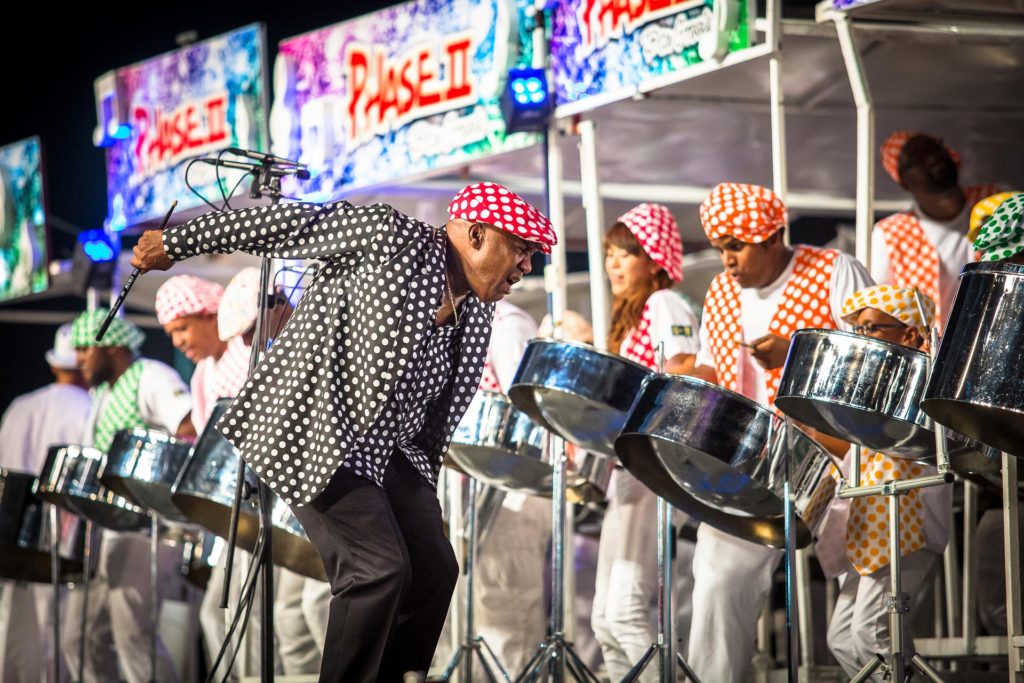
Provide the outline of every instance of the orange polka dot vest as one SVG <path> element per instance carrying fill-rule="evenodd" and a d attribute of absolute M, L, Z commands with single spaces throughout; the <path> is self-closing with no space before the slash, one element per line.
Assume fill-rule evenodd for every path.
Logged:
<path fill-rule="evenodd" d="M 801 245 L 795 248 L 793 271 L 783 291 L 782 299 L 769 325 L 769 332 L 789 339 L 796 330 L 804 328 L 836 329 L 830 306 L 831 282 L 838 251 Z M 708 326 L 710 348 L 719 384 L 732 391 L 739 391 L 739 366 L 742 337 L 740 287 L 728 273 L 722 272 L 714 278 L 705 299 L 704 315 Z M 767 392 L 769 404 L 773 405 L 782 367 L 767 372 Z"/>
<path fill-rule="evenodd" d="M 886 496 L 868 496 L 851 499 L 846 533 L 847 557 L 860 575 L 872 574 L 889 563 L 889 532 L 888 501 Z M 907 459 L 895 458 L 864 449 L 861 454 L 861 486 L 872 486 L 895 480 L 921 477 L 925 467 Z M 902 496 L 900 503 L 900 553 L 904 556 L 923 548 L 925 543 L 924 525 L 924 508 L 920 489 L 913 489 Z"/>
<path fill-rule="evenodd" d="M 936 246 L 929 241 L 917 216 L 912 210 L 894 214 L 878 222 L 875 228 L 882 231 L 889 258 L 892 275 L 892 284 L 899 287 L 917 287 L 936 303 L 936 321 L 941 331 L 946 312 L 942 308 L 939 289 L 939 260 Z M 965 191 L 968 208 L 999 190 L 993 185 L 967 187 Z"/>

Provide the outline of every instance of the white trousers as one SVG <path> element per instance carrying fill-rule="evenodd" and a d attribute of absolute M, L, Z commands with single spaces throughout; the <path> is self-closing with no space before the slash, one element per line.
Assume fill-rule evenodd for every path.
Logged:
<path fill-rule="evenodd" d="M 615 469 L 609 485 L 608 497 L 609 503 L 604 518 L 599 545 L 596 584 L 591 620 L 593 631 L 600 645 L 607 673 L 612 681 L 621 680 L 655 641 L 657 630 L 651 607 L 656 601 L 658 585 L 657 566 L 657 496 L 625 470 Z M 658 666 L 653 662 L 645 670 L 640 680 L 644 683 L 652 683 L 658 679 Z"/>
<path fill-rule="evenodd" d="M 688 656 L 688 662 L 700 680 L 718 683 L 739 683 L 746 678 L 756 648 L 756 625 L 765 599 L 771 587 L 772 574 L 783 556 L 782 552 L 728 535 L 706 524 L 700 524 L 693 560 L 694 582 Z"/>
<path fill-rule="evenodd" d="M 150 538 L 138 533 L 120 533 L 104 531 L 98 551 L 99 561 L 96 577 L 90 582 L 86 617 L 84 683 L 106 683 L 123 679 L 131 683 L 146 683 L 151 680 L 150 663 L 150 639 L 153 632 L 153 613 L 150 597 Z M 73 676 L 77 676 L 82 623 L 83 591 L 79 588 L 69 593 L 65 623 L 62 632 L 62 651 Z M 177 573 L 180 559 L 177 548 L 161 543 L 158 555 L 158 596 L 160 600 Z M 173 683 L 178 680 L 178 673 L 162 641 L 157 637 L 156 674 L 161 683 Z"/>
<path fill-rule="evenodd" d="M 200 607 L 199 618 L 208 659 L 208 666 L 212 665 L 227 635 L 227 630 L 237 611 L 243 584 L 248 573 L 253 559 L 251 554 L 236 547 L 232 568 L 231 587 L 227 609 L 221 609 L 220 604 L 223 588 L 227 554 L 226 547 L 221 553 L 207 585 Z M 245 632 L 242 649 L 237 656 L 228 680 L 237 681 L 240 677 L 258 674 L 260 664 L 260 603 L 261 587 L 257 586 L 253 605 Z M 218 670 L 218 680 L 220 680 L 233 650 L 228 649 Z M 275 605 L 279 581 L 279 568 L 275 567 Z M 232 649 L 237 645 L 237 636 L 233 642 Z"/>
<path fill-rule="evenodd" d="M 0 664 L 0 683 L 53 683 L 53 659 L 56 655 L 53 634 L 53 589 L 50 584 L 3 581 L 0 585 L 0 613 L 4 621 L 0 630 L 3 636 Z M 61 681 L 67 681 L 67 671 L 62 661 Z"/>
<path fill-rule="evenodd" d="M 497 512 L 484 542 L 478 549 L 474 582 L 475 600 L 475 625 L 477 634 L 483 637 L 510 675 L 520 672 L 546 635 L 545 571 L 551 526 L 551 503 L 548 499 L 506 492 L 503 503 Z"/>
<path fill-rule="evenodd" d="M 854 570 L 848 571 L 840 577 L 840 591 L 827 633 L 827 642 L 830 650 L 848 676 L 854 676 L 876 653 L 888 658 L 890 644 L 889 617 L 885 604 L 885 597 L 890 589 L 890 566 L 886 565 L 870 575 L 862 576 Z M 921 550 L 903 557 L 901 561 L 901 576 L 903 592 L 910 594 L 912 599 L 924 588 L 939 555 L 929 550 Z M 910 632 L 911 615 L 907 614 L 904 619 L 906 638 L 904 650 L 908 657 L 914 653 Z M 877 673 L 871 680 L 882 681 Z"/>
<path fill-rule="evenodd" d="M 331 595 L 330 584 L 310 579 L 286 569 L 281 569 L 275 595 L 274 618 L 278 649 L 285 675 L 318 674 L 323 653 Z"/>

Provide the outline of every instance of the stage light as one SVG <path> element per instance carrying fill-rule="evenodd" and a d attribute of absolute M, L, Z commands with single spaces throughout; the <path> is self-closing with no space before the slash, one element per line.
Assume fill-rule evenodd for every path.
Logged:
<path fill-rule="evenodd" d="M 501 99 L 501 109 L 508 133 L 523 132 L 538 132 L 544 130 L 553 109 L 553 102 L 547 86 L 545 70 L 537 68 L 516 68 L 509 70 L 507 83 Z"/>

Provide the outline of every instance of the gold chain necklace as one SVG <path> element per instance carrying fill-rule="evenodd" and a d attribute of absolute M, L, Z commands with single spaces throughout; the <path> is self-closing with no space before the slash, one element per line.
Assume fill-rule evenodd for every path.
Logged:
<path fill-rule="evenodd" d="M 451 289 L 449 275 L 446 267 L 445 280 L 445 284 L 452 308 L 454 317 L 454 325 L 458 327 L 459 320 L 455 298 Z"/>

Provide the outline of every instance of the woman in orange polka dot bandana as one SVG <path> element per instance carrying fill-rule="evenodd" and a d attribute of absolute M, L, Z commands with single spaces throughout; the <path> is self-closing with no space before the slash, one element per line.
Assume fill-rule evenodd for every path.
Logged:
<path fill-rule="evenodd" d="M 867 496 L 834 503 L 817 548 L 819 558 L 828 575 L 840 575 L 840 593 L 827 634 L 829 648 L 848 675 L 852 676 L 876 653 L 887 653 L 890 644 L 885 596 L 889 590 L 888 501 L 884 496 Z M 859 334 L 914 348 L 922 347 L 934 322 L 935 302 L 915 289 L 880 285 L 859 290 L 845 300 L 842 315 Z M 920 596 L 920 591 L 948 541 L 951 486 L 910 490 L 902 497 L 900 515 L 900 545 L 902 582 L 912 599 Z M 861 457 L 861 483 L 865 486 L 881 484 L 887 481 L 922 477 L 935 473 L 935 469 L 909 460 L 864 450 Z M 907 647 L 908 654 L 913 655 L 913 647 Z"/>
<path fill-rule="evenodd" d="M 689 305 L 671 286 L 682 279 L 682 243 L 676 222 L 666 206 L 644 203 L 623 214 L 608 231 L 604 241 L 605 265 L 613 296 L 612 318 L 608 339 L 608 349 L 651 369 L 658 369 L 657 348 L 663 344 L 666 370 L 672 371 L 692 361 L 697 351 L 698 321 Z M 655 640 L 656 630 L 648 608 L 654 599 L 657 585 L 657 497 L 626 470 L 616 469 L 609 484 L 609 502 L 600 539 L 596 588 L 592 612 L 592 627 L 601 649 L 610 679 L 621 680 Z M 641 681 L 657 680 L 657 669 L 650 666 Z"/>

